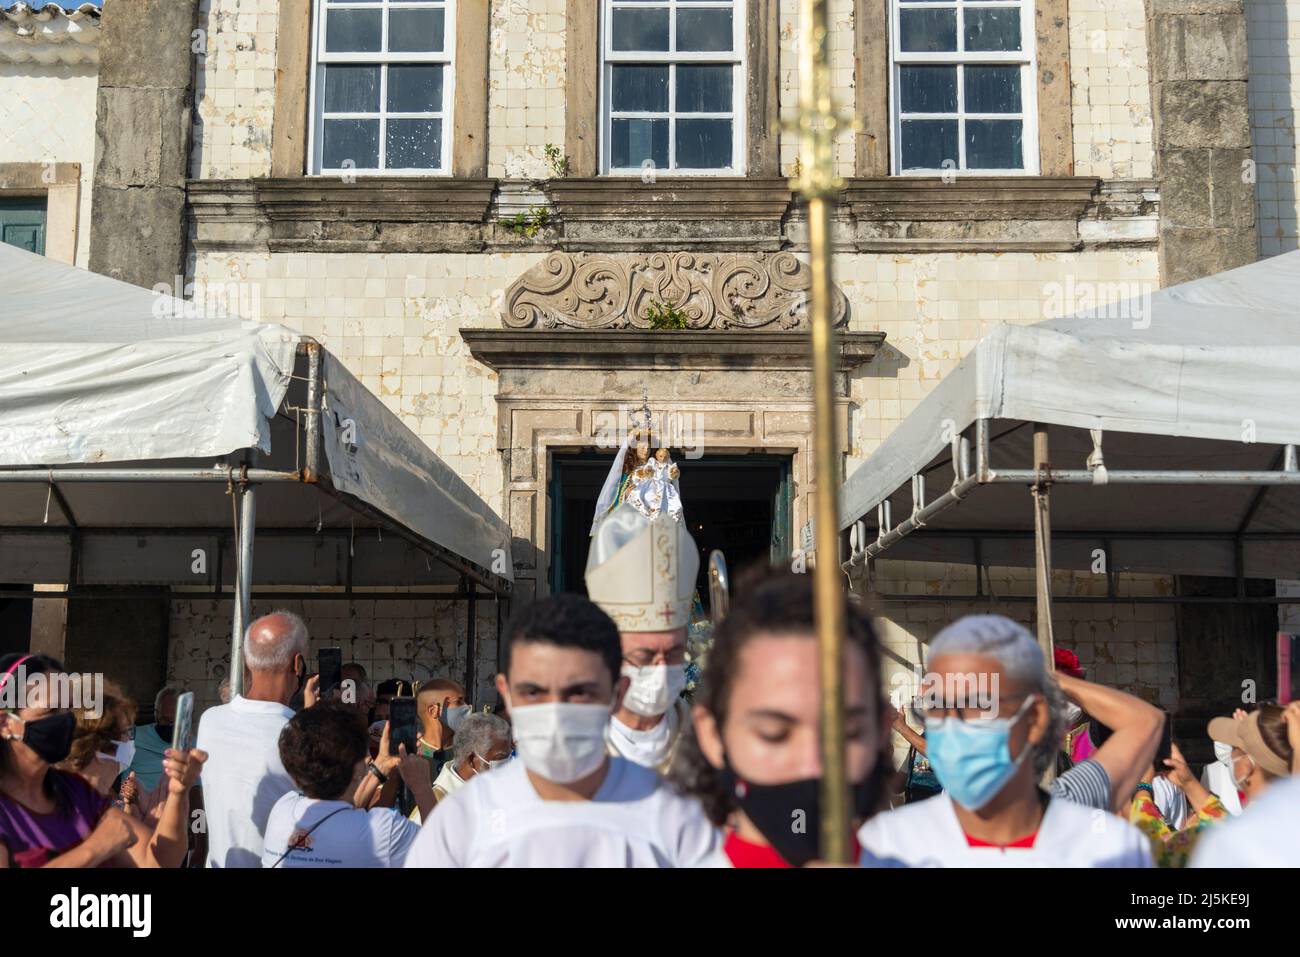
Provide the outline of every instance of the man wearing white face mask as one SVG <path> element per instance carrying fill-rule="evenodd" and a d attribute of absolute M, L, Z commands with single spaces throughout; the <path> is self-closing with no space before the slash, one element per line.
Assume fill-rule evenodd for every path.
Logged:
<path fill-rule="evenodd" d="M 478 775 L 442 802 L 423 828 L 407 860 L 407 867 L 643 867 L 694 866 L 708 859 L 718 844 L 718 835 L 696 802 L 674 792 L 653 771 L 606 752 L 605 735 L 610 715 L 620 704 L 629 680 L 620 676 L 621 654 L 617 629 L 607 615 L 585 598 L 563 594 L 536 601 L 510 622 L 501 640 L 508 641 L 505 669 L 497 678 L 497 687 L 509 710 L 518 759 Z"/>
<path fill-rule="evenodd" d="M 690 720 L 690 708 L 680 696 L 686 685 L 686 635 L 700 561 L 697 546 L 681 521 L 668 514 L 648 519 L 626 504 L 603 518 L 594 529 L 586 572 L 586 584 L 590 598 L 615 621 L 620 633 L 622 656 L 621 674 L 629 679 L 628 690 L 609 723 L 608 752 L 666 774 Z"/>

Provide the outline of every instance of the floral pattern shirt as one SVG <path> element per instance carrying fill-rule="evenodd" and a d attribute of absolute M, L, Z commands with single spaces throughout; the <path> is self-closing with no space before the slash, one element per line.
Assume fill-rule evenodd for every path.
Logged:
<path fill-rule="evenodd" d="M 1203 830 L 1211 825 L 1228 817 L 1229 813 L 1213 794 L 1181 830 L 1175 830 L 1166 823 L 1150 792 L 1140 788 L 1135 794 L 1129 809 L 1129 820 L 1146 834 L 1151 843 L 1153 857 L 1158 867 L 1167 868 L 1180 868 L 1185 866 Z"/>

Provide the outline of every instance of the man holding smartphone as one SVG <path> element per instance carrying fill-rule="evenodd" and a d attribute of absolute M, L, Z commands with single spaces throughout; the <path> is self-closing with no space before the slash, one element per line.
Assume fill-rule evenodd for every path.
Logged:
<path fill-rule="evenodd" d="M 663 867 L 699 865 L 714 853 L 719 837 L 697 802 L 673 792 L 653 770 L 607 752 L 605 737 L 611 713 L 619 707 L 629 681 L 620 674 L 622 657 L 618 630 L 609 616 L 585 598 L 562 593 L 536 602 L 518 615 L 506 629 L 506 670 L 497 677 L 497 686 L 509 709 L 518 758 L 473 779 L 442 802 L 423 827 L 406 859 L 407 867 L 566 867 Z"/>

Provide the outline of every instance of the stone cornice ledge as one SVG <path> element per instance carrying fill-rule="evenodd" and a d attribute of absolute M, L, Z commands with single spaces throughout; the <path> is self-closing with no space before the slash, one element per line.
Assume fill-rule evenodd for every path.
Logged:
<path fill-rule="evenodd" d="M 352 183 L 332 176 L 235 180 L 191 180 L 187 190 L 198 245 L 297 250 L 309 245 L 319 251 L 358 252 L 481 249 L 483 228 L 498 180 L 439 177 L 357 178 Z M 243 229 L 224 229 L 227 224 L 243 223 Z M 428 229 L 429 224 L 441 224 L 442 228 Z"/>
<path fill-rule="evenodd" d="M 594 330 L 523 330 L 500 328 L 462 328 L 460 332 L 474 358 L 496 371 L 512 368 L 631 369 L 679 369 L 683 368 L 808 370 L 812 365 L 807 331 L 701 330 L 670 331 Z M 839 371 L 854 370 L 874 357 L 885 338 L 883 331 L 840 332 Z"/>
<path fill-rule="evenodd" d="M 955 177 L 947 181 L 940 177 L 884 177 L 849 179 L 842 195 L 854 225 L 853 247 L 864 252 L 1017 251 L 1074 251 L 1083 247 L 1078 223 L 1096 199 L 1101 181 L 1094 177 Z"/>
<path fill-rule="evenodd" d="M 650 183 L 637 178 L 605 177 L 564 178 L 547 181 L 543 187 L 564 228 L 558 245 L 569 250 L 607 250 L 623 247 L 647 250 L 692 248 L 702 249 L 741 243 L 753 250 L 773 250 L 783 248 L 782 225 L 794 197 L 786 178 L 728 177 L 671 178 L 663 175 Z"/>
<path fill-rule="evenodd" d="M 1079 219 L 1097 195 L 1101 181 L 1095 177 L 955 177 L 946 183 L 941 177 L 879 177 L 849 179 L 845 185 L 844 198 L 854 218 L 871 220 L 948 221 Z"/>

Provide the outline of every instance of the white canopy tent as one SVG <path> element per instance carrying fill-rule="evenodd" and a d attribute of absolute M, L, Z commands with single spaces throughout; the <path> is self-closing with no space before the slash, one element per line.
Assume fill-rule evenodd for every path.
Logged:
<path fill-rule="evenodd" d="M 981 341 L 847 480 L 840 493 L 840 530 L 849 529 L 848 569 L 885 554 L 890 559 L 1038 567 L 1040 612 L 1051 567 L 1093 569 L 1100 548 L 1108 570 L 1237 577 L 1238 598 L 1245 601 L 1244 578 L 1300 578 L 1300 472 L 1295 449 L 1300 442 L 1300 253 L 1291 253 L 1069 317 L 1027 326 L 1002 325 Z"/>
<path fill-rule="evenodd" d="M 472 666 L 476 598 L 509 596 L 512 586 L 509 526 L 336 359 L 313 340 L 285 327 L 207 313 L 194 304 L 0 245 L 0 568 L 0 582 L 67 585 L 66 597 L 106 595 L 124 587 L 157 586 L 175 597 L 194 597 L 194 590 L 236 600 L 232 678 L 236 682 L 243 626 L 253 585 L 298 586 L 311 590 L 257 593 L 278 598 L 411 598 L 413 593 L 356 589 L 418 588 L 420 597 L 469 601 L 467 666 Z"/>

